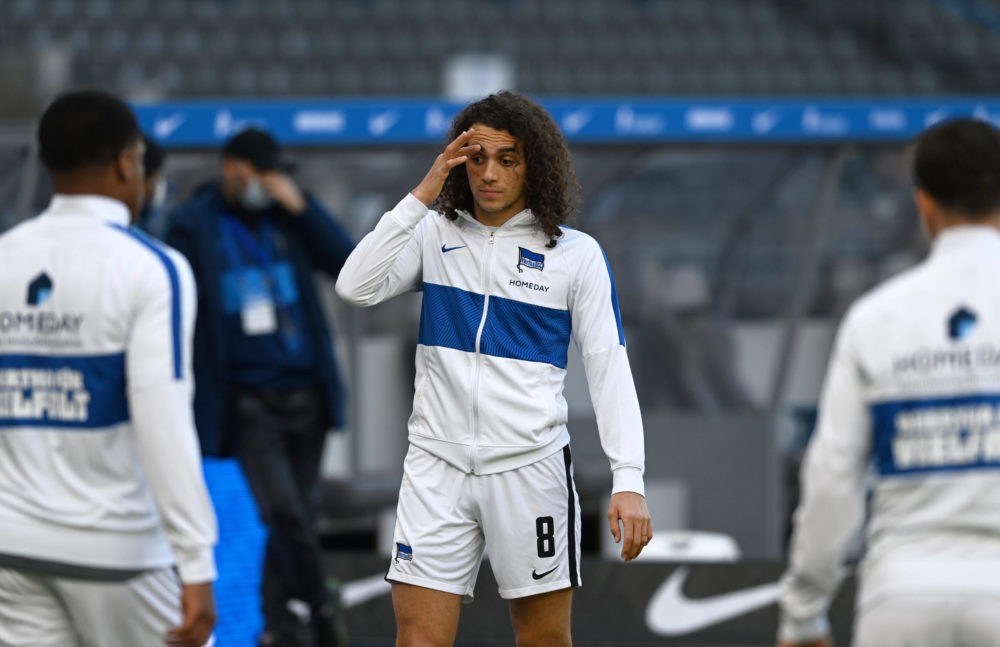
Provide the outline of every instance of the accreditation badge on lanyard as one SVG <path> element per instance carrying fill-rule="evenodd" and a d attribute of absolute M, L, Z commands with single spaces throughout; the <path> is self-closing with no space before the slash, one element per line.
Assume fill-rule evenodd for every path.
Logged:
<path fill-rule="evenodd" d="M 273 259 L 270 223 L 265 218 L 261 222 L 259 231 L 260 237 L 259 241 L 239 222 L 234 217 L 224 216 L 221 220 L 222 238 L 224 247 L 230 262 L 237 293 L 243 333 L 248 336 L 255 336 L 275 333 L 278 329 L 277 307 L 274 296 L 273 278 L 270 272 Z M 239 246 L 243 246 L 256 262 L 256 266 L 243 264 Z"/>
<path fill-rule="evenodd" d="M 240 279 L 242 286 L 243 296 L 241 308 L 242 329 L 245 335 L 252 336 L 276 333 L 278 327 L 276 306 L 269 287 L 267 283 L 270 279 L 263 272 L 245 269 Z"/>

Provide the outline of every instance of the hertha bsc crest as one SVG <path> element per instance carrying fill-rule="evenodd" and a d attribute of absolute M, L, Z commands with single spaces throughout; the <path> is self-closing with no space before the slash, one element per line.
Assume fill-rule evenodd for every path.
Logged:
<path fill-rule="evenodd" d="M 533 252 L 522 247 L 519 247 L 519 259 L 517 265 L 518 272 L 523 272 L 522 267 L 532 268 L 541 271 L 544 269 L 544 255 L 542 254 Z"/>

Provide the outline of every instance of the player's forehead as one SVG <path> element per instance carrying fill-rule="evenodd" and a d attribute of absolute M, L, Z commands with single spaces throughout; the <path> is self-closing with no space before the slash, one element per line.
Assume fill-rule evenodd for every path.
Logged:
<path fill-rule="evenodd" d="M 482 151 L 486 153 L 511 152 L 521 152 L 520 141 L 506 130 L 500 130 L 478 123 L 472 125 L 474 131 L 470 141 L 471 144 L 478 144 L 482 147 Z"/>

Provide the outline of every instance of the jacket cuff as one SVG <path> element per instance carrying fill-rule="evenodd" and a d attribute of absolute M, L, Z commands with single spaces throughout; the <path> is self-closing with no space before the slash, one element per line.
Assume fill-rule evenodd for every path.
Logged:
<path fill-rule="evenodd" d="M 815 618 L 803 619 L 793 618 L 782 612 L 778 632 L 778 639 L 785 642 L 796 643 L 809 642 L 830 635 L 830 627 L 827 617 L 823 615 Z"/>
<path fill-rule="evenodd" d="M 407 231 L 412 231 L 416 226 L 428 213 L 430 209 L 411 193 L 408 193 L 391 211 L 392 216 L 397 223 Z"/>
<path fill-rule="evenodd" d="M 636 467 L 619 467 L 613 471 L 613 481 L 612 494 L 627 491 L 636 493 L 644 496 L 643 471 Z"/>
<path fill-rule="evenodd" d="M 213 551 L 211 547 L 184 549 L 174 549 L 180 580 L 185 584 L 195 584 L 216 581 L 217 574 Z"/>

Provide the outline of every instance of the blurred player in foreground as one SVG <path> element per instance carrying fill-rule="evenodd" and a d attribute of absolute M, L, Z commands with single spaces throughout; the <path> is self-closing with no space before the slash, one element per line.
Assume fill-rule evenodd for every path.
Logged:
<path fill-rule="evenodd" d="M 621 327 L 614 284 L 600 246 L 590 236 L 562 226 L 571 214 L 576 183 L 567 146 L 554 121 L 540 106 L 519 95 L 503 91 L 468 106 L 455 117 L 447 145 L 417 187 L 380 221 L 346 261 L 336 289 L 347 302 L 368 307 L 407 291 L 422 290 L 423 298 L 416 362 L 416 390 L 389 571 L 400 646 L 442 646 L 454 643 L 463 597 L 470 600 L 483 553 L 486 549 L 503 598 L 508 599 L 518 646 L 558 647 L 570 645 L 571 588 L 580 585 L 580 516 L 570 453 L 566 402 L 562 393 L 571 338 L 581 349 L 604 450 L 613 470 L 613 492 L 607 518 L 626 562 L 635 558 L 653 535 L 643 492 L 644 450 L 641 418 Z"/>
<path fill-rule="evenodd" d="M 808 448 L 802 471 L 802 501 L 796 513 L 789 568 L 784 581 L 778 644 L 782 646 L 830 645 L 826 611 L 838 585 L 846 545 L 862 526 L 866 511 L 866 473 L 873 462 L 875 478 L 865 556 L 860 571 L 854 638 L 857 647 L 971 647 L 1000 645 L 1000 419 L 1000 132 L 985 122 L 963 119 L 937 125 L 918 137 L 913 166 L 917 208 L 933 246 L 927 260 L 880 286 L 854 303 L 842 322 L 824 385 L 818 426 Z"/>
<path fill-rule="evenodd" d="M 120 100 L 104 93 L 84 91 L 64 94 L 47 107 L 38 127 L 39 152 L 52 177 L 55 195 L 45 212 L 0 236 L 0 564 L 0 645 L 133 647 L 163 644 L 199 647 L 210 640 L 215 618 L 214 598 L 216 522 L 204 482 L 192 411 L 191 344 L 196 299 L 190 267 L 180 254 L 130 229 L 143 201 L 143 140 L 132 110 Z"/>

